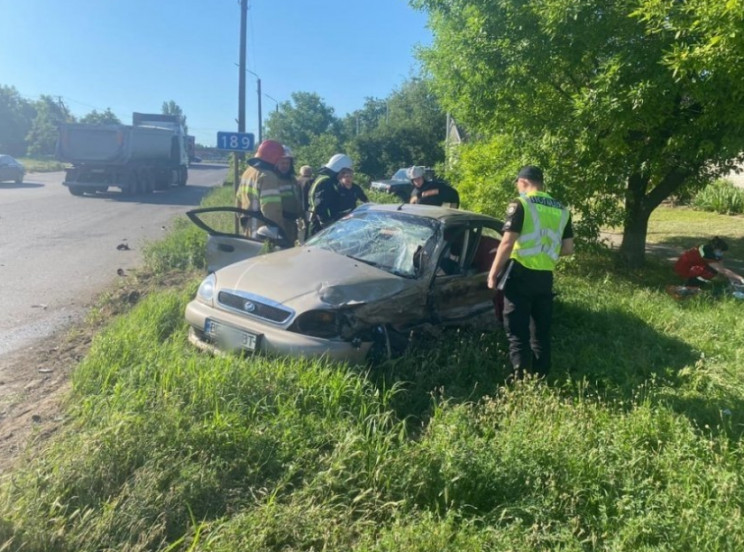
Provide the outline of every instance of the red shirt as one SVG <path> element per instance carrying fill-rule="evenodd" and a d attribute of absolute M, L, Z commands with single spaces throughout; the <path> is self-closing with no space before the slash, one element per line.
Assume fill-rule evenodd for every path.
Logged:
<path fill-rule="evenodd" d="M 674 268 L 676 273 L 683 278 L 687 279 L 692 278 L 702 278 L 706 280 L 711 280 L 717 275 L 717 271 L 713 268 L 709 266 L 709 263 L 718 261 L 712 253 L 706 250 L 705 245 L 698 248 L 693 248 L 686 251 L 682 254 L 676 262 Z"/>

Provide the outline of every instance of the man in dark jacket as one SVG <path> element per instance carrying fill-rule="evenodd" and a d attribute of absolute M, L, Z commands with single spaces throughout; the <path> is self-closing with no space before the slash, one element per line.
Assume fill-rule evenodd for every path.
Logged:
<path fill-rule="evenodd" d="M 309 199 L 311 216 L 310 217 L 310 232 L 314 234 L 334 222 L 353 209 L 359 201 L 367 202 L 367 197 L 359 186 L 352 182 L 353 175 L 352 162 L 350 158 L 344 154 L 335 154 L 321 170 L 312 185 Z"/>
<path fill-rule="evenodd" d="M 412 183 L 413 187 L 411 194 L 410 203 L 427 205 L 459 207 L 459 195 L 456 189 L 443 182 L 435 180 L 425 180 L 425 169 L 421 166 L 413 166 L 408 169 L 407 174 Z"/>

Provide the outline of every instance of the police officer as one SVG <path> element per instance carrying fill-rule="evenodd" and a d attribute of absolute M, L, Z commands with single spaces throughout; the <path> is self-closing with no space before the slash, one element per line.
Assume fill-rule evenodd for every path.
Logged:
<path fill-rule="evenodd" d="M 411 193 L 410 200 L 410 204 L 417 204 L 441 206 L 445 204 L 456 208 L 459 207 L 459 194 L 454 188 L 443 182 L 434 180 L 425 180 L 425 168 L 422 166 L 412 166 L 407 171 L 407 175 L 413 186 Z"/>
<path fill-rule="evenodd" d="M 515 183 L 520 196 L 509 204 L 503 230 L 503 238 L 498 249 L 488 277 L 488 287 L 503 290 L 504 300 L 503 318 L 509 345 L 509 353 L 515 376 L 519 378 L 528 373 L 545 376 L 550 368 L 551 357 L 550 334 L 553 299 L 553 271 L 560 256 L 573 254 L 573 235 L 570 212 L 543 190 L 543 173 L 537 166 L 525 166 L 519 172 Z"/>

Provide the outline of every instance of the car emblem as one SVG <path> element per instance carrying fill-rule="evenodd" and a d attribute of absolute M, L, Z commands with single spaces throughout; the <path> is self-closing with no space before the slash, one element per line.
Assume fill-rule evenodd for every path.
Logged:
<path fill-rule="evenodd" d="M 245 311 L 250 313 L 256 310 L 256 306 L 253 302 L 249 301 L 245 301 L 245 302 L 243 307 Z"/>

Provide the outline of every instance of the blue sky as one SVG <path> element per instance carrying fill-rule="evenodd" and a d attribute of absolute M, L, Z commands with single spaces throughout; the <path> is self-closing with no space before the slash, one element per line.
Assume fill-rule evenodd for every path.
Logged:
<path fill-rule="evenodd" d="M 185 112 L 190 131 L 200 143 L 214 145 L 217 130 L 237 130 L 238 78 L 240 5 L 238 0 L 0 0 L 0 84 L 14 86 L 25 98 L 36 99 L 40 94 L 60 95 L 76 116 L 109 107 L 124 123 L 131 123 L 131 112 L 160 112 L 163 101 L 174 99 Z M 316 92 L 341 116 L 362 106 L 366 97 L 384 98 L 419 69 L 414 50 L 417 45 L 428 45 L 431 41 L 425 14 L 412 9 L 405 0 L 249 0 L 247 51 L 247 68 L 261 76 L 263 92 L 279 101 L 288 101 L 293 91 Z M 248 132 L 257 132 L 256 78 L 249 73 L 246 80 L 246 124 Z M 263 96 L 264 119 L 276 103 Z"/>

